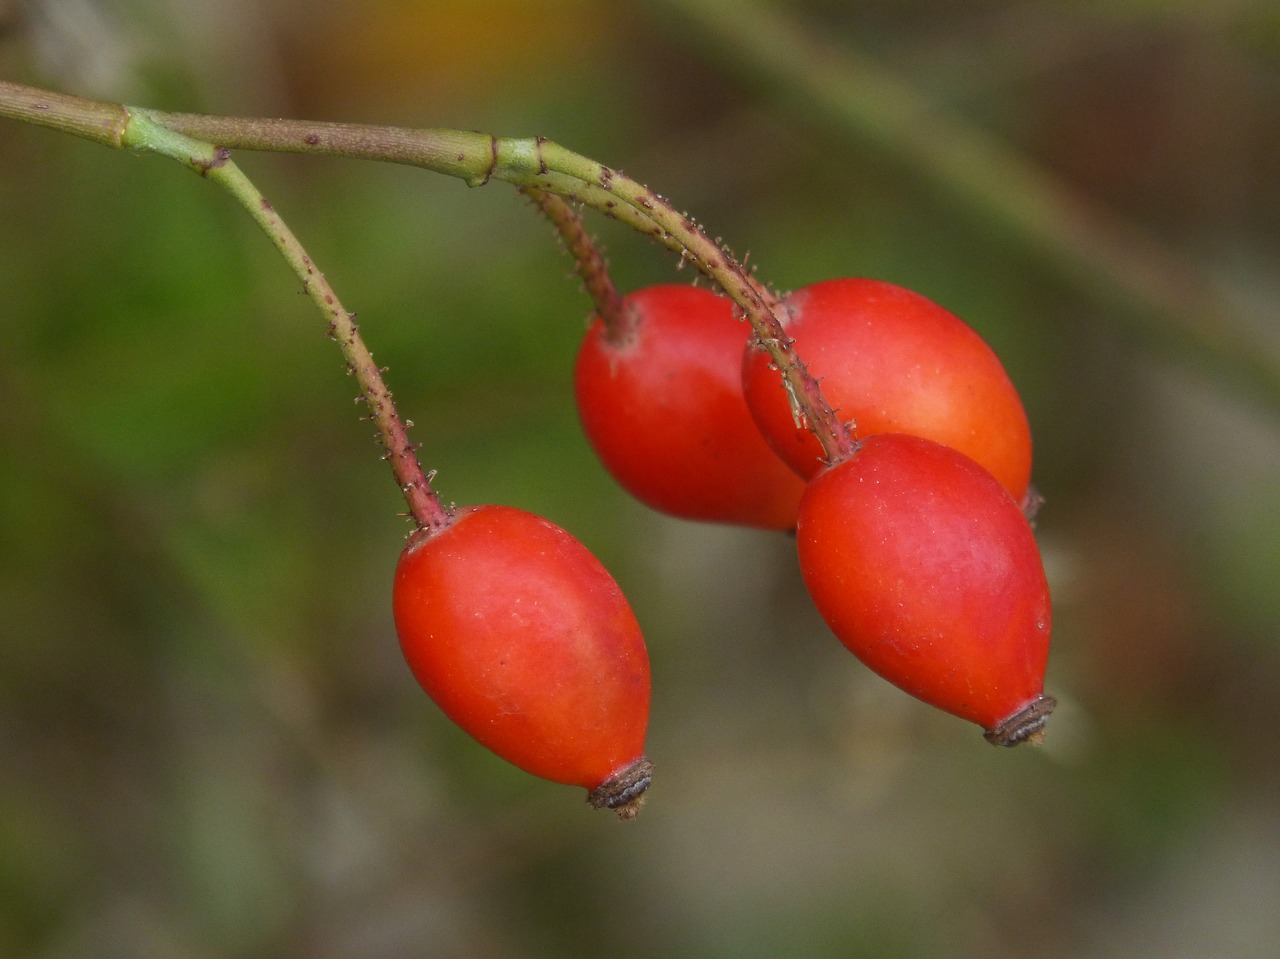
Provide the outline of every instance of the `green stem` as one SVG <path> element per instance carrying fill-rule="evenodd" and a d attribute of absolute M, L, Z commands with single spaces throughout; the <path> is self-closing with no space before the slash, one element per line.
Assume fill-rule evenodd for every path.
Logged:
<path fill-rule="evenodd" d="M 448 526 L 450 517 L 423 472 L 403 422 L 396 411 L 391 394 L 352 317 L 291 230 L 267 200 L 232 160 L 228 148 L 212 145 L 175 132 L 155 122 L 147 112 L 134 109 L 121 131 L 119 144 L 168 156 L 228 190 L 264 231 L 299 278 L 312 301 L 327 319 L 329 336 L 337 342 L 360 389 L 391 467 L 417 525 L 434 530 Z"/>
<path fill-rule="evenodd" d="M 670 202 L 628 176 L 542 138 L 502 138 L 464 131 L 404 128 L 277 119 L 216 117 L 125 108 L 128 112 L 146 116 L 153 126 L 227 148 L 335 155 L 409 164 L 458 178 L 475 187 L 495 179 L 554 194 L 624 220 L 676 250 L 713 281 L 738 305 L 755 332 L 756 341 L 778 367 L 798 420 L 814 431 L 830 463 L 852 456 L 855 446 L 849 430 L 824 398 L 817 383 L 796 354 L 777 314 L 778 301 L 728 252 L 711 240 L 692 219 L 678 211 Z M 4 113 L 7 90 L 0 87 L 0 114 L 31 120 L 31 111 Z"/>
<path fill-rule="evenodd" d="M 0 116 L 46 127 L 88 139 L 110 147 L 119 148 L 123 145 L 122 135 L 130 117 L 128 109 L 120 104 L 98 102 L 70 95 L 52 92 L 0 80 Z"/>
<path fill-rule="evenodd" d="M 794 350 L 777 315 L 778 301 L 728 252 L 711 240 L 692 219 L 681 213 L 663 197 L 622 173 L 542 138 L 500 138 L 485 134 L 450 130 L 397 128 L 352 124 L 274 119 L 213 117 L 195 114 L 152 112 L 151 117 L 168 128 L 233 148 L 346 156 L 409 164 L 458 178 L 475 187 L 497 179 L 522 188 L 537 189 L 592 208 L 619 219 L 677 251 L 714 282 L 739 306 L 755 333 L 760 348 L 768 352 L 781 375 L 798 420 L 807 424 L 820 442 L 829 463 L 851 457 L 855 447 L 850 432 L 824 398 L 818 385 Z"/>

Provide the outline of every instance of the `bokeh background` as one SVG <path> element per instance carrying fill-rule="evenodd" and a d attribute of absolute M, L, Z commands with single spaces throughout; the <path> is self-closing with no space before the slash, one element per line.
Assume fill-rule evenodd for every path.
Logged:
<path fill-rule="evenodd" d="M 475 747 L 417 690 L 400 658 L 389 613 L 390 577 L 407 525 L 337 352 L 291 274 L 231 200 L 174 165 L 4 121 L 0 141 L 0 956 L 27 957 L 845 957 L 1273 957 L 1280 938 L 1280 279 L 1280 9 L 1270 0 L 736 2 L 561 0 L 10 0 L 0 3 L 0 76 L 73 93 L 176 110 L 456 127 L 549 138 L 629 172 L 684 206 L 782 291 L 837 275 L 873 275 L 916 288 L 959 313 L 997 348 L 1025 398 L 1037 439 L 1036 481 L 1048 499 L 1038 530 L 1055 593 L 1056 633 L 1048 687 L 1063 701 L 1042 749 L 992 750 L 973 727 L 913 702 L 857 666 L 807 606 L 788 538 L 667 520 L 628 500 L 595 462 L 576 426 L 568 375 L 589 307 L 548 227 L 503 183 L 476 189 L 415 169 L 333 159 L 241 155 L 240 162 L 290 223 L 360 320 L 447 499 L 534 509 L 573 531 L 612 568 L 645 626 L 656 676 L 650 751 L 659 769 L 648 808 L 632 825 L 588 810 L 579 791 L 532 779 Z M 621 286 L 689 278 L 667 253 L 595 217 Z"/>

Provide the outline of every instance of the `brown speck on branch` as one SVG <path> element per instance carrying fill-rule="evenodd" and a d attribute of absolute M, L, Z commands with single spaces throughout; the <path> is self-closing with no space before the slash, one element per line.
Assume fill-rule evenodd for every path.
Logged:
<path fill-rule="evenodd" d="M 210 172 L 226 164 L 230 160 L 231 151 L 225 147 L 219 146 L 214 149 L 213 157 L 209 159 L 191 158 L 191 165 L 198 171 L 200 176 L 207 177 Z"/>

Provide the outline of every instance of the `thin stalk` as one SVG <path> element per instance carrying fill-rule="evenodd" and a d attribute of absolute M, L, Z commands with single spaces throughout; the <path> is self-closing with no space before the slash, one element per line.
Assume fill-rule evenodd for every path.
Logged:
<path fill-rule="evenodd" d="M 348 156 L 414 165 L 463 180 L 472 187 L 498 180 L 542 191 L 582 204 L 624 221 L 675 250 L 721 288 L 743 312 L 759 343 L 779 370 L 797 418 L 816 434 L 829 463 L 851 457 L 856 447 L 848 428 L 823 397 L 819 386 L 795 352 L 777 314 L 778 302 L 729 252 L 711 240 L 699 226 L 660 195 L 624 174 L 543 138 L 500 138 L 487 134 L 435 129 L 410 129 L 352 124 L 274 119 L 212 117 L 197 114 L 153 112 L 149 115 L 165 127 L 233 148 Z"/>
<path fill-rule="evenodd" d="M 597 314 L 611 334 L 617 335 L 625 326 L 621 296 L 609 273 L 607 261 L 601 248 L 588 231 L 581 215 L 564 199 L 536 188 L 523 188 L 523 191 L 552 223 L 574 261 L 575 268 L 594 306 Z"/>
<path fill-rule="evenodd" d="M 560 174 L 600 188 L 609 196 L 611 207 L 619 200 L 644 213 L 683 248 L 683 256 L 716 284 L 735 302 L 751 325 L 761 348 L 767 351 L 781 375 L 798 422 L 803 422 L 817 436 L 829 464 L 851 457 L 857 448 L 849 429 L 828 404 L 817 383 L 796 353 L 777 314 L 779 300 L 762 287 L 729 252 L 709 238 L 696 222 L 673 206 L 670 201 L 624 174 L 545 139 L 517 140 L 495 138 L 489 177 L 560 194 L 562 182 L 548 173 Z"/>
<path fill-rule="evenodd" d="M 424 474 L 403 422 L 395 409 L 393 398 L 352 317 L 291 230 L 268 201 L 231 159 L 229 150 L 174 132 L 154 122 L 145 112 L 133 110 L 121 134 L 122 145 L 154 152 L 173 159 L 226 189 L 240 203 L 270 239 L 298 277 L 308 295 L 328 321 L 328 335 L 337 342 L 358 385 L 399 486 L 418 526 L 436 531 L 450 524 L 450 514 L 430 485 L 430 478 Z"/>
<path fill-rule="evenodd" d="M 452 130 L 417 129 L 279 119 L 229 118 L 124 108 L 131 117 L 145 117 L 153 130 L 174 132 L 225 148 L 336 155 L 410 164 L 461 179 L 470 186 L 481 186 L 495 179 L 561 196 L 619 218 L 677 250 L 735 301 L 753 328 L 758 345 L 769 354 L 781 375 L 798 422 L 806 423 L 822 445 L 828 463 L 851 457 L 856 447 L 848 428 L 825 400 L 817 383 L 797 356 L 777 314 L 778 302 L 729 252 L 710 239 L 692 219 L 678 211 L 668 200 L 617 170 L 573 152 L 543 138 L 499 138 L 486 134 Z M 16 88 L 15 101 L 26 101 L 40 92 L 10 84 L 0 87 L 0 114 L 38 122 L 31 109 L 5 114 L 5 102 Z M 92 127 L 81 130 L 62 125 L 57 128 L 90 136 Z M 83 122 L 101 121 L 92 113 Z"/>

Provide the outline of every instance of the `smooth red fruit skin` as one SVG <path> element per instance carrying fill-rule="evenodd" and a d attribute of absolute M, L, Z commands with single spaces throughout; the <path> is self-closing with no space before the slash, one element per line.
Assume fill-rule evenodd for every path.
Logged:
<path fill-rule="evenodd" d="M 820 473 L 810 482 L 801 506 L 797 536 L 800 567 L 813 602 L 837 637 L 870 669 L 917 698 L 991 731 L 1042 696 L 1050 639 L 1050 599 L 1042 562 L 1031 528 L 1012 498 L 987 472 L 962 454 L 928 440 L 899 433 L 866 438 L 853 457 Z"/>
<path fill-rule="evenodd" d="M 948 311 L 919 294 L 880 280 L 850 278 L 825 281 L 795 291 L 783 299 L 780 316 L 797 352 L 820 383 L 824 396 L 844 421 L 852 421 L 859 438 L 882 433 L 906 433 L 927 438 L 962 451 L 992 473 L 1019 502 L 1027 492 L 1031 470 L 1031 433 L 1020 398 L 996 355 L 972 329 Z M 797 428 L 781 380 L 768 355 L 750 346 L 742 359 L 745 401 L 767 441 L 802 477 L 810 478 L 822 467 L 823 451 L 808 428 Z"/>
<path fill-rule="evenodd" d="M 572 535 L 538 516 L 510 507 L 490 505 L 461 509 L 450 526 L 432 535 L 423 530 L 411 537 L 399 560 L 394 579 L 393 610 L 402 651 L 417 681 L 445 714 L 488 749 L 526 771 L 552 781 L 595 789 L 612 775 L 643 757 L 650 698 L 650 666 L 638 622 L 618 586 L 598 560 Z"/>
<path fill-rule="evenodd" d="M 742 352 L 750 329 L 735 314 L 732 302 L 703 288 L 675 284 L 646 287 L 623 298 L 629 330 L 615 343 L 598 317 L 593 321 L 579 351 L 574 372 L 575 394 L 583 430 L 605 467 L 628 492 L 653 509 L 682 518 L 784 530 L 793 529 L 803 484 L 766 444 L 745 404 L 742 389 Z"/>

